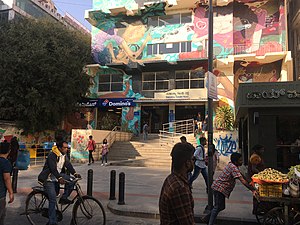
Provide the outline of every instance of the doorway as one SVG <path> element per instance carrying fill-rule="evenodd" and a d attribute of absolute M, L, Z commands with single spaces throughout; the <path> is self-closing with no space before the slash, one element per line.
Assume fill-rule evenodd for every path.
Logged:
<path fill-rule="evenodd" d="M 159 133 L 159 130 L 162 130 L 162 124 L 170 122 L 168 120 L 168 113 L 169 107 L 167 106 L 142 106 L 141 109 L 141 133 L 144 122 L 147 122 L 149 126 L 151 134 L 152 133 Z"/>

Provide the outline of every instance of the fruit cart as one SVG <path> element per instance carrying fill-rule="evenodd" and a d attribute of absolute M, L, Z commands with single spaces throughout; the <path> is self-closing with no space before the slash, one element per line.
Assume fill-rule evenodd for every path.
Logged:
<path fill-rule="evenodd" d="M 253 182 L 258 190 L 259 195 L 258 202 L 255 212 L 254 212 L 259 223 L 263 225 L 300 225 L 300 200 L 299 195 L 292 194 L 292 190 L 291 181 L 286 174 L 282 174 L 281 172 L 271 169 L 266 169 L 266 170 L 252 177 Z M 288 193 L 288 196 L 284 195 Z"/>

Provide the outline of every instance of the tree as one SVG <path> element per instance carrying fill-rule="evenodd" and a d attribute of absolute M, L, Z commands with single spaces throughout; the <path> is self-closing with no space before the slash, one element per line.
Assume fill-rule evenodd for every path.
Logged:
<path fill-rule="evenodd" d="M 0 85 L 0 119 L 7 120 L 16 121 L 19 128 L 23 129 L 27 133 L 32 133 L 50 129 L 56 129 L 66 115 L 74 110 L 79 99 L 87 93 L 89 85 L 89 79 L 88 75 L 84 73 L 83 69 L 86 64 L 90 62 L 91 58 L 89 37 L 83 35 L 76 31 L 72 31 L 58 22 L 53 22 L 46 20 L 39 20 L 23 19 L 18 21 L 0 24 L 0 76 L 1 80 Z"/>
<path fill-rule="evenodd" d="M 215 124 L 217 129 L 226 130 L 232 130 L 233 128 L 233 123 L 234 117 L 232 109 L 227 105 L 223 106 L 221 106 L 216 109 L 216 111 Z"/>

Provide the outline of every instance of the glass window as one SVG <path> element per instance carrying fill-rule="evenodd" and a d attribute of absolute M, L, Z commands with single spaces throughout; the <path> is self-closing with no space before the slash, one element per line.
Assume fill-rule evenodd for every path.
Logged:
<path fill-rule="evenodd" d="M 202 78 L 206 77 L 205 76 L 205 71 L 203 70 L 199 70 L 201 71 L 191 71 L 191 79 Z"/>
<path fill-rule="evenodd" d="M 190 86 L 191 89 L 196 88 L 204 88 L 204 80 L 191 80 L 191 88 Z"/>
<path fill-rule="evenodd" d="M 189 89 L 189 81 L 188 80 L 185 80 L 181 81 L 176 81 L 176 89 Z"/>
<path fill-rule="evenodd" d="M 192 14 L 190 13 L 182 13 L 181 16 L 181 24 L 187 23 L 191 23 L 192 21 Z"/>
<path fill-rule="evenodd" d="M 99 85 L 99 90 L 97 91 L 101 92 L 105 92 L 110 91 L 110 84 L 108 83 L 102 83 L 100 84 Z"/>
<path fill-rule="evenodd" d="M 155 83 L 153 82 L 143 82 L 143 90 L 154 90 L 155 86 Z"/>
<path fill-rule="evenodd" d="M 169 73 L 167 72 L 158 72 L 160 73 L 156 73 L 156 80 L 168 80 L 169 78 Z"/>
<path fill-rule="evenodd" d="M 111 83 L 111 91 L 122 91 L 123 89 L 123 84 L 121 83 Z"/>
<path fill-rule="evenodd" d="M 172 24 L 180 24 L 180 14 L 175 14 L 177 15 L 170 15 L 159 17 L 159 26 L 162 26 Z"/>
<path fill-rule="evenodd" d="M 99 75 L 99 81 L 100 83 L 105 82 L 110 82 L 110 75 Z"/>
<path fill-rule="evenodd" d="M 189 79 L 189 72 L 187 71 L 176 71 L 176 79 Z"/>
<path fill-rule="evenodd" d="M 168 90 L 168 81 L 158 81 L 160 82 L 156 82 L 156 90 Z"/>
<path fill-rule="evenodd" d="M 112 82 L 123 82 L 123 75 L 121 74 L 116 74 L 112 75 Z"/>
<path fill-rule="evenodd" d="M 155 79 L 155 73 L 144 73 L 143 76 L 143 81 L 154 81 Z"/>

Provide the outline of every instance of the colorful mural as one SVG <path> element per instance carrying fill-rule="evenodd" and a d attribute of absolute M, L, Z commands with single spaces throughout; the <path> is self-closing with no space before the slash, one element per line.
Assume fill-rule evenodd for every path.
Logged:
<path fill-rule="evenodd" d="M 89 154 L 87 150 L 86 151 L 87 144 L 89 140 L 88 136 L 92 135 L 92 130 L 80 130 L 74 129 L 72 130 L 71 145 L 71 160 L 76 160 L 80 159 L 87 160 Z"/>
<path fill-rule="evenodd" d="M 143 97 L 142 95 L 133 91 L 132 86 L 132 75 L 126 74 L 123 70 L 115 69 L 104 66 L 102 66 L 93 78 L 95 84 L 98 83 L 99 77 L 102 75 L 108 74 L 123 75 L 123 91 L 119 92 L 110 92 L 103 94 L 97 94 L 102 91 L 97 88 L 93 87 L 95 88 L 90 89 L 91 92 L 90 96 L 94 98 L 98 98 L 103 99 L 107 98 L 110 99 L 117 99 L 130 98 L 139 99 Z M 136 106 L 130 107 L 122 107 L 122 126 L 123 130 L 131 130 L 134 134 L 138 135 L 138 130 L 139 132 L 141 126 L 140 121 L 141 110 L 138 104 Z M 95 118 L 91 123 L 95 124 Z"/>
<path fill-rule="evenodd" d="M 137 8 L 138 2 L 131 0 L 118 1 L 97 1 L 94 6 L 97 8 L 105 7 L 100 11 L 96 11 L 92 13 L 93 20 L 97 21 L 96 28 L 93 29 L 93 35 L 92 48 L 95 61 L 102 65 L 113 62 L 129 64 L 131 61 L 140 62 L 154 60 L 167 60 L 171 62 L 179 59 L 200 58 L 206 58 L 208 34 L 208 10 L 207 6 L 198 5 L 194 9 L 190 9 L 190 13 L 165 16 L 165 3 L 157 3 L 148 5 L 144 8 Z M 286 50 L 285 36 L 286 32 L 285 24 L 284 5 L 283 0 L 263 0 L 259 1 L 241 0 L 236 0 L 225 6 L 214 7 L 214 53 L 217 58 L 223 58 L 229 55 L 253 53 L 257 55 L 263 55 L 269 52 L 277 52 Z M 126 13 L 110 14 L 109 8 L 121 7 L 125 5 L 127 10 L 133 8 L 137 9 L 128 16 Z"/>

